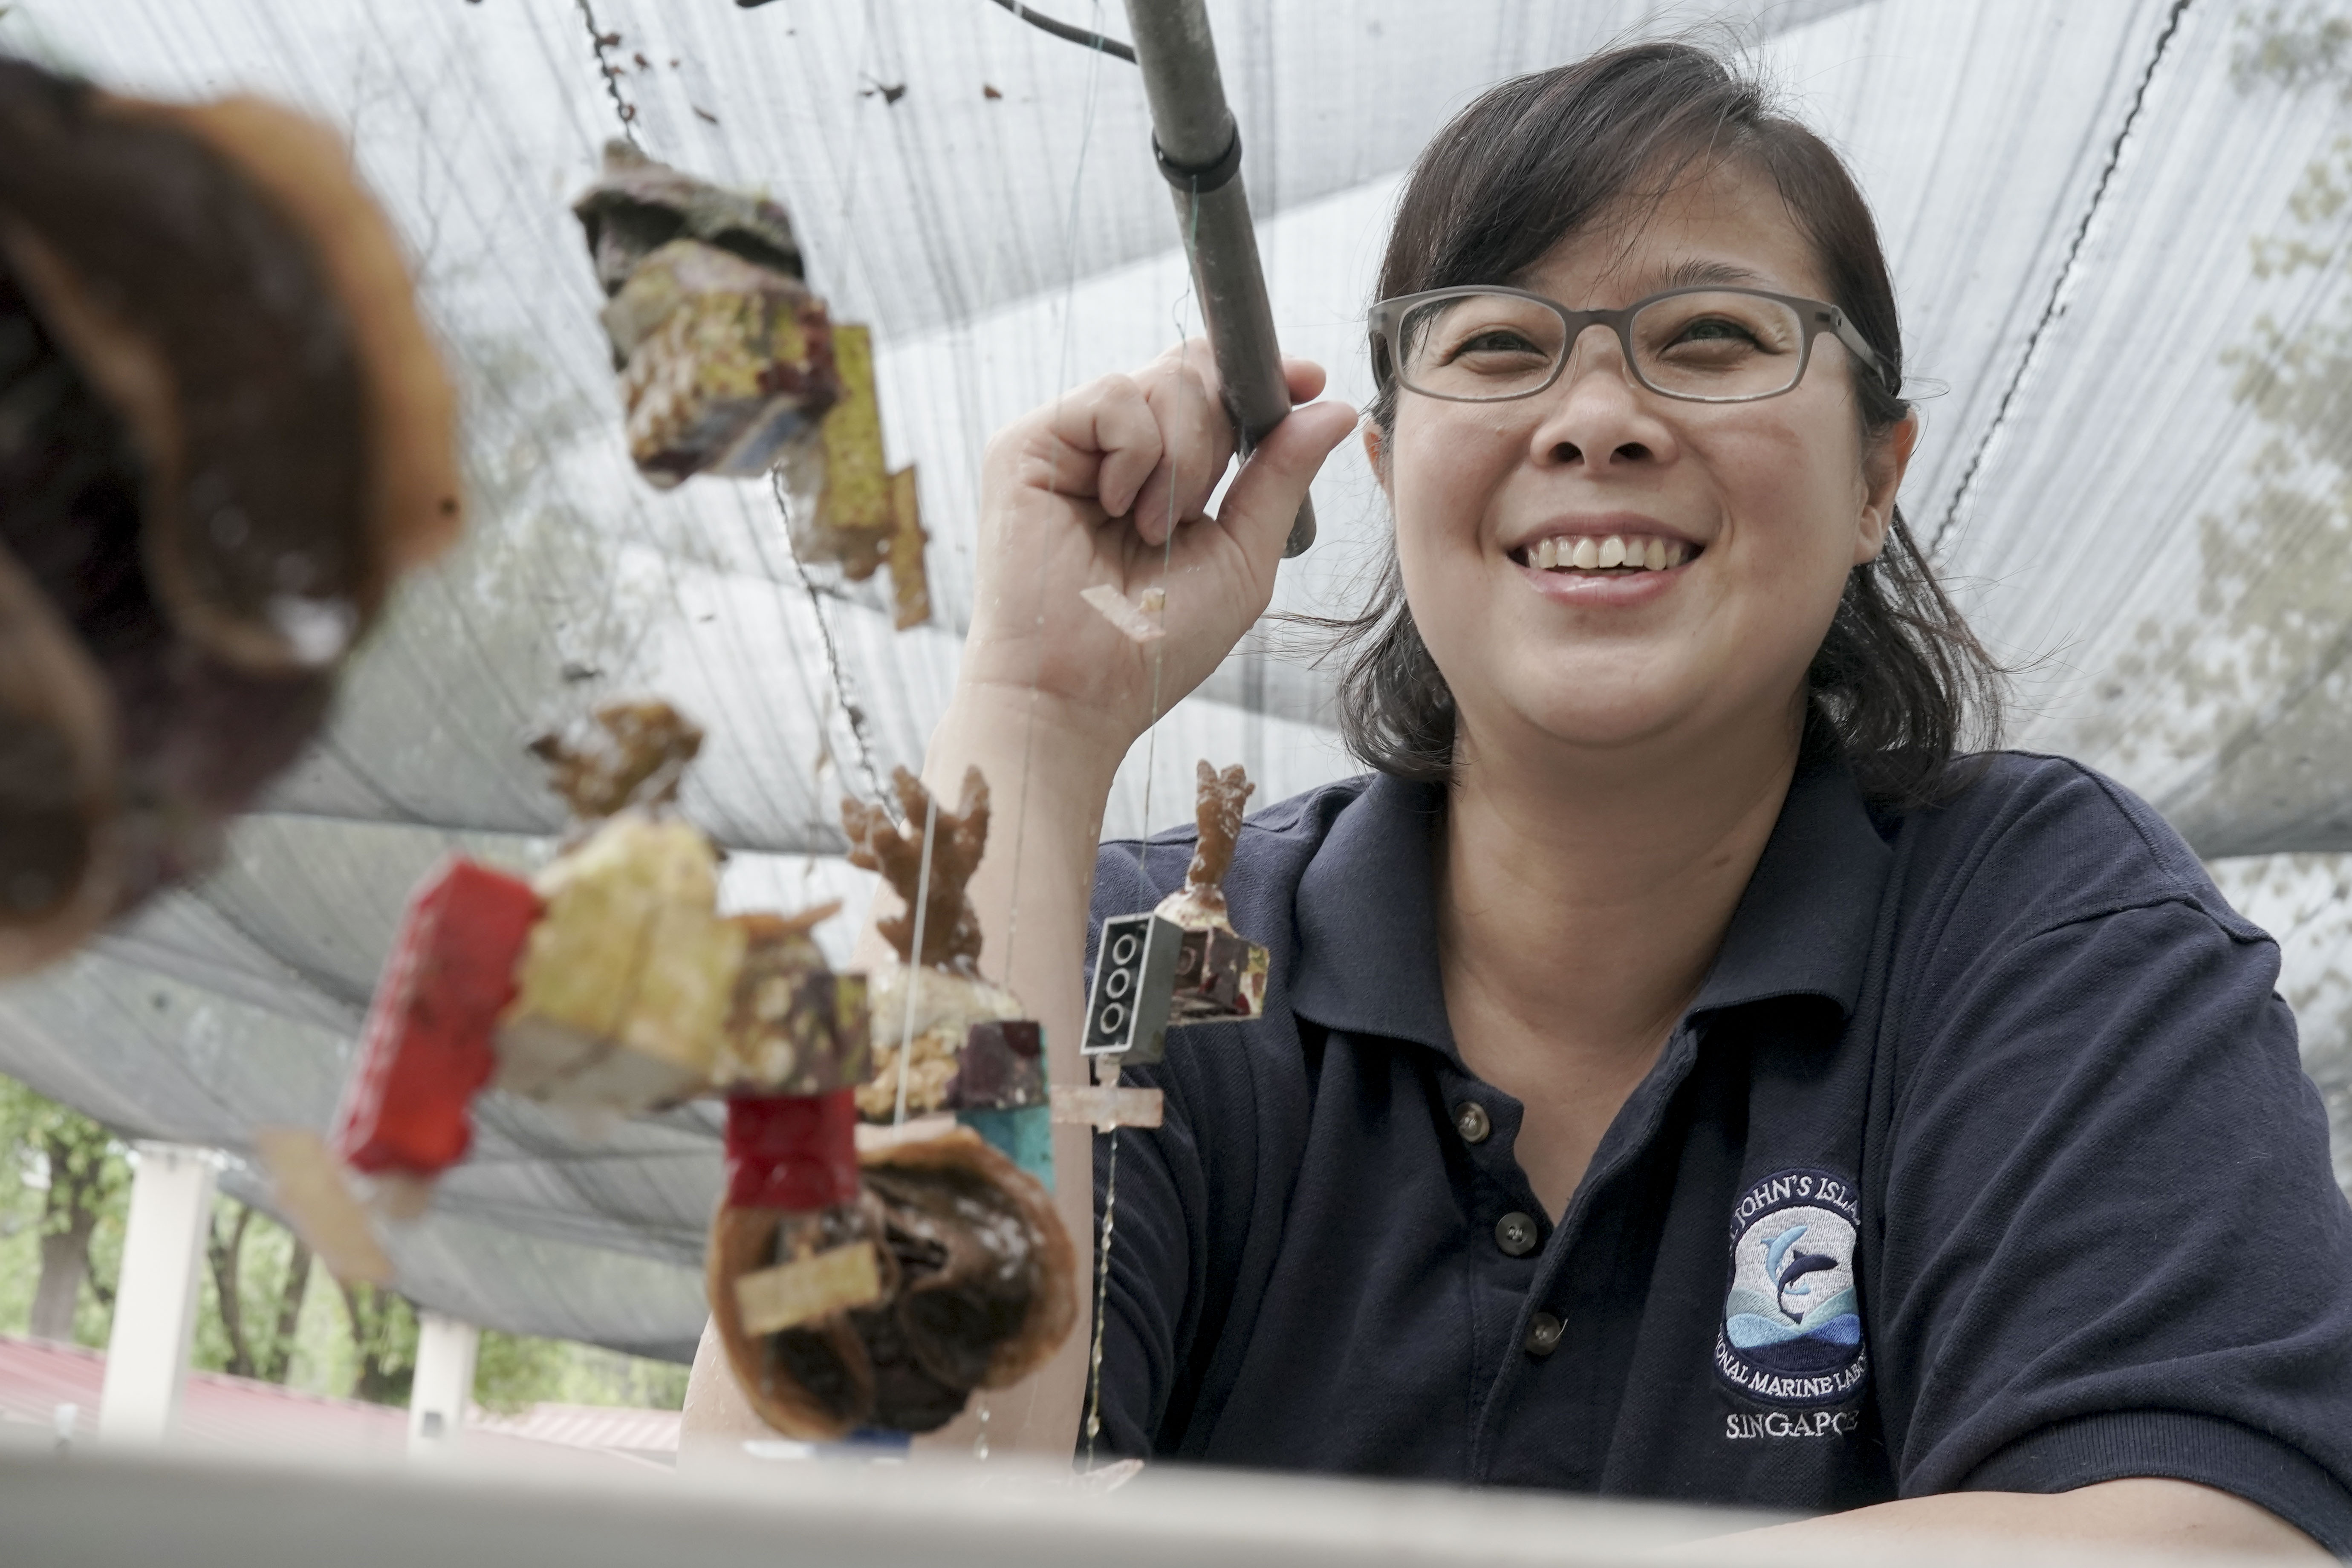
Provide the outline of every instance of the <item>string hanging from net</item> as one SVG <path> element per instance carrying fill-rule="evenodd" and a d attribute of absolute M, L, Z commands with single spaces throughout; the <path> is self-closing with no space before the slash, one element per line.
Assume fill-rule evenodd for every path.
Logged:
<path fill-rule="evenodd" d="M 794 549 L 793 505 L 781 469 L 770 473 L 771 490 L 784 531 L 786 550 L 798 584 L 807 601 L 819 636 L 833 703 L 846 727 L 867 802 L 879 805 L 895 826 L 904 826 L 892 793 L 884 787 L 876 761 L 865 708 L 855 696 L 839 648 L 837 635 L 824 602 L 826 595 Z M 851 224 L 870 116 L 863 112 L 854 116 L 834 229 L 841 237 L 840 270 L 845 279 L 855 272 L 858 251 L 856 230 Z M 873 39 L 874 9 L 871 0 L 861 10 L 860 37 L 856 55 L 862 73 Z M 928 875 L 929 846 L 927 837 L 924 867 Z"/>
<path fill-rule="evenodd" d="M 808 602 L 818 634 L 833 703 L 846 726 L 868 800 L 881 804 L 895 825 L 900 819 L 889 792 L 884 789 L 875 758 L 865 710 L 852 691 L 823 594 L 792 544 L 792 503 L 781 470 L 770 474 L 770 486 L 784 526 L 786 552 L 797 582 Z"/>

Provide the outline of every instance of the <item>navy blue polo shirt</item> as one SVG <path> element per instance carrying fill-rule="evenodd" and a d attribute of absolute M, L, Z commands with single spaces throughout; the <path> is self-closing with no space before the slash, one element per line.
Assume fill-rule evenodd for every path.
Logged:
<path fill-rule="evenodd" d="M 1166 1091 L 1165 1126 L 1120 1133 L 1102 1380 L 1102 1445 L 1137 1457 L 1818 1511 L 1968 1488 L 2045 1492 L 2138 1475 L 2200 1481 L 2259 1502 L 2344 1555 L 2352 1549 L 2352 1215 L 2332 1178 L 2323 1104 L 2301 1068 L 2273 942 L 2229 907 L 2167 824 L 2120 786 L 2067 760 L 2001 753 L 1946 806 L 1889 813 L 1868 806 L 1841 767 L 1800 774 L 1697 999 L 1615 1120 L 1557 1226 L 1514 1160 L 1520 1104 L 1466 1071 L 1452 1042 L 1436 957 L 1433 850 L 1442 792 L 1379 776 L 1328 785 L 1260 812 L 1245 827 L 1226 887 L 1237 928 L 1273 951 L 1265 1018 L 1171 1033 L 1165 1063 L 1128 1075 Z M 1103 848 L 1094 918 L 1148 908 L 1181 883 L 1192 849 L 1189 833 Z M 1110 1173 L 1107 1138 L 1097 1140 L 1097 1207 Z"/>

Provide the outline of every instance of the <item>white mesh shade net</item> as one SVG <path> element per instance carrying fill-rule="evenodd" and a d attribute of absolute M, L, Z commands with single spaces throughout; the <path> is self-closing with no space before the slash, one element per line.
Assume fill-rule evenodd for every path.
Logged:
<path fill-rule="evenodd" d="M 769 190 L 792 211 L 813 284 L 841 319 L 872 323 L 891 461 L 919 464 L 936 623 L 897 635 L 873 585 L 804 590 L 765 487 L 706 479 L 657 494 L 628 468 L 591 271 L 569 205 L 619 127 L 575 0 L 397 6 L 348 0 L 36 0 L 0 16 L 0 45 L 130 90 L 180 97 L 251 89 L 299 104 L 344 130 L 409 246 L 466 396 L 471 538 L 414 584 L 352 671 L 330 734 L 236 834 L 227 866 L 53 972 L 0 991 L 0 1067 L 130 1132 L 239 1149 L 267 1121 L 325 1125 L 401 903 L 419 873 L 451 848 L 527 868 L 562 821 L 520 741 L 615 692 L 661 691 L 709 730 L 685 805 L 730 848 L 729 904 L 788 909 L 869 890 L 840 859 L 837 799 L 869 778 L 826 664 L 822 616 L 880 772 L 914 760 L 950 692 L 971 590 L 975 478 L 986 435 L 1062 386 L 1160 354 L 1198 323 L 1135 69 L 1024 26 L 986 0 L 724 6 L 712 0 L 600 0 L 646 150 L 699 176 Z M 2352 389 L 2342 279 L 2345 106 L 2333 79 L 2261 69 L 2262 25 L 2230 5 L 2146 0 L 1817 0 L 1731 7 L 1264 0 L 1211 5 L 1285 348 L 1324 360 L 1342 397 L 1368 395 L 1361 317 L 1401 170 L 1447 114 L 1492 80 L 1661 30 L 1744 39 L 1797 110 L 1849 154 L 1892 254 L 1927 433 L 1903 499 L 1996 649 L 2026 663 L 2022 742 L 2078 755 L 2148 794 L 2209 857 L 2352 849 L 2345 659 L 2352 650 Z M 494 1325 L 682 1355 L 702 1322 L 697 1258 L 719 1181 L 716 1114 L 688 1108 L 591 1140 L 525 1103 L 488 1096 L 475 1158 L 444 1183 L 432 1217 L 394 1239 L 404 1288 L 425 1304 Z M 1149 752 L 1153 823 L 1185 817 L 1194 758 L 1246 763 L 1264 805 L 1352 769 L 1330 731 L 1329 676 L 1254 641 L 1163 721 Z M 2342 1033 L 2326 976 L 2343 934 L 2329 861 L 2295 860 L 2231 873 L 2257 916 L 2290 923 L 2315 1070 L 2333 1089 Z M 1352 443 L 1317 484 L 1322 542 L 1283 569 L 1278 608 L 1352 608 L 1388 522 Z M 1109 830 L 1142 826 L 1145 748 L 1120 776 Z M 1123 32 L 1118 8 L 1062 0 L 1064 19 Z"/>

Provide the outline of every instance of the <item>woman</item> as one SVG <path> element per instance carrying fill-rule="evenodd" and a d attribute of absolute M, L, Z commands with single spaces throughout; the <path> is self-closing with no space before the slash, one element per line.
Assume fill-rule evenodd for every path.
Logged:
<path fill-rule="evenodd" d="M 1237 926 L 1274 950 L 1265 1019 L 1186 1032 L 1135 1079 L 1165 1089 L 1167 1125 L 1121 1140 L 1097 1441 L 1114 1453 L 1852 1513 L 1791 1530 L 1940 1527 L 2257 1549 L 2352 1551 L 2352 1228 L 2265 938 L 2229 910 L 2170 829 L 2119 787 L 2059 758 L 1955 755 L 1969 715 L 1990 726 L 1994 674 L 1906 535 L 1894 501 L 1915 439 L 1892 292 L 1869 214 L 1833 153 L 1699 50 L 1654 44 L 1502 85 L 1464 112 L 1423 154 L 1398 208 L 1371 326 L 1380 392 L 1361 436 L 1396 521 L 1388 595 L 1357 627 L 1341 699 L 1346 735 L 1372 771 L 1253 817 L 1226 884 Z M 956 696 L 928 758 L 935 789 L 977 763 L 1024 813 L 1015 986 L 1043 1015 L 1070 1080 L 1087 917 L 1147 908 L 1181 880 L 1190 836 L 1097 848 L 1111 775 L 1162 701 L 1204 679 L 1266 606 L 1288 519 L 1353 411 L 1307 403 L 1247 460 L 1213 519 L 1202 510 L 1234 447 L 1197 344 L 1136 374 L 1097 381 L 999 435 L 986 462 L 980 595 Z M 1079 599 L 1091 584 L 1167 587 L 1165 641 L 1139 648 Z M 973 884 L 1001 953 L 1012 921 L 1009 855 Z M 1293 395 L 1316 396 L 1321 373 L 1293 364 Z M 1070 1366 L 1043 1407 L 1073 1408 Z"/>

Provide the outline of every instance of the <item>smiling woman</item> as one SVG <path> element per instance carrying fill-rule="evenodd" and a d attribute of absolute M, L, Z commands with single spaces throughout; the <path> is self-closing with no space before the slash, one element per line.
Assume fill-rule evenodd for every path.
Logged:
<path fill-rule="evenodd" d="M 1505 83 L 1463 112 L 1418 163 L 1400 205 L 1370 331 L 1380 395 L 1361 429 L 1395 522 L 1390 579 L 1349 633 L 1348 738 L 1371 771 L 1249 817 L 1223 885 L 1234 924 L 1270 950 L 1262 1017 L 1196 1026 L 1133 1079 L 1164 1093 L 1164 1120 L 1097 1163 L 1118 1224 L 1098 1302 L 1099 1444 L 1124 1454 L 1849 1513 L 1813 1532 L 1923 1526 L 2251 1549 L 2352 1551 L 2352 1230 L 2266 937 L 2231 910 L 2169 827 L 2126 791 L 2066 760 L 1960 749 L 1997 720 L 1998 675 L 1909 540 L 1895 502 L 1914 439 L 1895 303 L 1869 213 L 1832 151 L 1706 53 L 1659 44 Z M 1081 952 L 1110 916 L 1151 909 L 1184 879 L 1193 835 L 1098 846 L 1112 773 L 1159 710 L 1212 672 L 1266 606 L 1286 533 L 1316 468 L 1356 423 L 1307 363 L 1286 367 L 1297 408 L 1207 506 L 1236 448 L 1201 345 L 1077 390 L 998 434 L 984 468 L 978 591 L 957 692 L 926 761 L 935 790 L 975 766 L 1007 787 L 1026 855 L 982 863 L 968 889 L 992 952 L 1022 932 L 1008 980 L 1045 1022 L 1056 1079 L 1076 1080 Z M 1000 1395 L 998 1436 L 1067 1451 L 1087 1371 L 1084 1333 L 1023 1399 Z M 1088 596 L 1162 604 L 1157 637 L 1133 641 Z"/>
<path fill-rule="evenodd" d="M 1592 352 L 1591 324 L 1612 326 L 1621 361 L 1644 391 L 1681 400 L 1748 402 L 1798 390 L 1822 333 L 1832 335 L 1857 374 L 1832 374 L 1826 401 L 1850 410 L 1863 444 L 1899 476 L 1916 433 L 1901 391 L 1902 342 L 1892 285 L 1867 206 L 1834 153 L 1800 123 L 1770 113 L 1759 89 L 1691 51 L 1647 49 L 1508 82 L 1455 119 L 1423 154 L 1394 223 L 1370 321 L 1378 395 L 1369 411 L 1376 465 L 1405 401 L 1528 399 L 1555 387 L 1572 353 Z M 1872 795 L 1933 799 L 1969 723 L 1988 742 L 1999 732 L 2000 674 L 1940 589 L 1890 499 L 1878 542 L 1848 573 L 1807 671 L 1807 742 L 1814 753 L 1844 753 Z M 1340 692 L 1342 729 L 1358 754 L 1395 775 L 1441 779 L 1453 763 L 1454 697 L 1429 658 L 1394 559 L 1366 612 L 1337 627 L 1350 656 Z M 1657 293 L 1618 312 L 1578 312 L 1539 293 L 1477 286 L 1541 275 L 1573 235 L 1630 279 L 1647 262 Z M 1549 559 L 1518 563 L 1584 574 L 1599 567 L 1609 536 L 1562 527 Z M 1665 553 L 1695 558 L 1704 542 L 1643 529 L 1643 569 L 1659 570 Z M 1461 354 L 1473 331 L 1464 299 L 1490 313 L 1476 356 Z M 1517 332 L 1521 367 L 1502 364 L 1496 328 Z M 1802 282 L 1806 299 L 1765 291 Z M 1442 430 L 1447 412 L 1425 410 Z"/>

